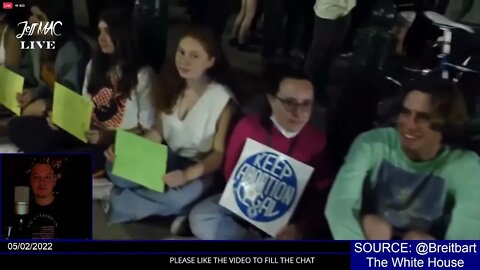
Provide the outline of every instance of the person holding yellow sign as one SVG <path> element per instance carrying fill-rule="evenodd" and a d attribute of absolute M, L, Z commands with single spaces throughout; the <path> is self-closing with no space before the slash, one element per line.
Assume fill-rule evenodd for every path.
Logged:
<path fill-rule="evenodd" d="M 169 149 L 166 175 L 158 175 L 158 181 L 166 185 L 165 192 L 159 192 L 137 184 L 132 180 L 115 175 L 112 171 L 112 163 L 107 162 L 107 171 L 114 186 L 110 195 L 110 222 L 117 223 L 139 220 L 151 216 L 177 216 L 170 230 L 175 234 L 179 233 L 186 222 L 186 215 L 195 202 L 204 197 L 213 188 L 213 174 L 219 170 L 224 159 L 225 142 L 232 117 L 236 108 L 234 98 L 229 88 L 228 69 L 221 47 L 212 31 L 202 27 L 192 27 L 183 35 L 177 48 L 174 64 L 170 62 L 162 69 L 158 88 L 154 93 L 154 102 L 159 113 L 154 128 L 144 136 L 149 139 L 158 143 L 165 141 Z M 116 162 L 112 147 L 106 153 L 108 160 Z"/>
<path fill-rule="evenodd" d="M 22 110 L 22 116 L 44 116 L 50 107 L 55 81 L 62 84 L 80 94 L 86 63 L 89 58 L 89 49 L 87 43 L 79 37 L 74 27 L 71 1 L 33 0 L 29 2 L 30 16 L 27 21 L 19 23 L 18 27 L 25 27 L 19 30 L 17 37 L 24 46 L 25 53 L 18 72 L 25 78 L 24 92 L 17 95 L 17 101 Z M 48 31 L 44 29 L 26 32 L 27 26 L 50 23 L 55 25 L 54 30 Z M 25 46 L 32 43 L 44 45 L 40 46 Z M 51 42 L 54 46 L 45 46 L 45 42 Z M 27 122 L 20 125 L 26 126 Z"/>
<path fill-rule="evenodd" d="M 17 70 L 20 62 L 21 56 L 20 42 L 15 36 L 15 26 L 11 18 L 13 13 L 9 13 L 5 10 L 0 10 L 0 67 L 5 67 L 13 71 Z M 11 110 L 13 109 L 8 105 L 12 104 L 16 105 L 14 98 L 13 100 L 2 95 L 7 95 L 7 91 L 14 91 L 10 89 L 0 89 L 4 93 L 0 93 L 0 114 L 7 113 L 7 108 Z M 5 80 L 4 76 L 3 71 L 0 71 L 0 80 Z M 4 127 L 3 123 L 0 123 L 0 133 L 3 133 Z M 0 82 L 0 87 L 2 86 L 2 82 Z M 8 82 L 3 82 L 4 84 L 8 84 Z M 23 82 L 22 85 L 23 88 Z"/>
<path fill-rule="evenodd" d="M 144 129 L 149 129 L 154 123 L 154 112 L 150 100 L 151 79 L 154 72 L 148 67 L 143 67 L 137 56 L 132 23 L 127 11 L 119 9 L 105 10 L 101 17 L 98 26 L 99 31 L 98 45 L 92 59 L 87 66 L 82 92 L 83 97 L 87 98 L 89 103 L 93 103 L 90 126 L 85 129 L 85 134 L 77 134 L 67 129 L 59 128 L 54 122 L 56 118 L 65 116 L 60 110 L 57 116 L 50 114 L 46 117 L 19 121 L 11 121 L 10 126 L 10 138 L 22 151 L 31 152 L 62 151 L 93 152 L 95 160 L 94 165 L 96 169 L 103 169 L 105 164 L 102 152 L 114 141 L 116 128 L 133 131 L 139 133 Z M 82 121 L 80 109 L 88 106 L 72 104 L 63 107 L 57 104 L 53 107 L 61 107 L 65 110 L 77 108 L 78 114 L 77 119 L 72 118 L 68 121 Z M 75 98 L 80 102 L 84 102 L 79 98 Z M 65 92 L 63 86 L 61 92 Z"/>

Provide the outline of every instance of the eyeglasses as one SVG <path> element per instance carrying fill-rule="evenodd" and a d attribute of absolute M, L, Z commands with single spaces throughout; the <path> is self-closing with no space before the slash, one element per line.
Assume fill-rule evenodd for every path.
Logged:
<path fill-rule="evenodd" d="M 297 109 L 301 109 L 303 111 L 309 111 L 311 110 L 313 106 L 313 102 L 312 100 L 308 100 L 304 101 L 301 103 L 297 102 L 295 99 L 291 98 L 281 98 L 277 96 L 273 96 L 277 99 L 282 103 L 286 110 L 293 112 L 297 110 Z"/>

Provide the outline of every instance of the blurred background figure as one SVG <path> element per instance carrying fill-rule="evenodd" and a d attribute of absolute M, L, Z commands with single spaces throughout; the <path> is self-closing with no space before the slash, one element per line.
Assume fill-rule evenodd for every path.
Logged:
<path fill-rule="evenodd" d="M 168 11 L 169 4 L 169 0 L 136 0 L 134 8 L 134 20 L 138 31 L 139 51 L 143 53 L 143 57 L 148 65 L 150 65 L 155 72 L 159 72 L 166 58 L 167 47 L 169 10 Z"/>
<path fill-rule="evenodd" d="M 231 0 L 186 0 L 187 8 L 191 19 L 191 23 L 204 26 L 212 30 L 219 41 L 221 41 L 223 36 L 224 31 L 228 20 L 231 14 L 233 6 Z"/>
<path fill-rule="evenodd" d="M 54 84 L 57 82 L 80 94 L 83 79 L 85 66 L 88 60 L 90 52 L 88 47 L 84 40 L 80 38 L 75 28 L 73 17 L 71 1 L 62 1 L 61 3 L 50 0 L 38 1 L 29 1 L 28 9 L 30 13 L 27 19 L 30 23 L 62 22 L 62 25 L 56 27 L 56 31 L 60 36 L 50 35 L 41 35 L 34 33 L 33 39 L 40 40 L 55 40 L 55 50 L 50 50 L 43 48 L 36 48 L 26 51 L 19 69 L 19 73 L 25 78 L 24 92 L 17 97 L 18 104 L 22 109 L 22 116 L 44 116 L 51 106 Z M 22 40 L 28 40 L 28 36 L 24 35 Z"/>
<path fill-rule="evenodd" d="M 241 51 L 248 52 L 254 52 L 256 48 L 253 48 L 247 44 L 247 35 L 252 25 L 253 20 L 256 14 L 257 0 L 241 0 L 241 8 L 239 12 L 236 17 L 233 27 L 231 35 L 230 44 L 231 46 L 236 47 Z"/>
<path fill-rule="evenodd" d="M 8 13 L 4 10 L 0 10 L 0 66 L 5 66 L 11 70 L 15 71 L 18 69 L 21 59 L 22 52 L 21 54 L 20 44 L 19 40 L 15 38 L 16 32 L 16 24 L 13 20 L 11 13 Z M 10 111 L 6 109 L 3 105 L 0 105 L 0 116 L 8 116 L 12 115 Z M 5 129 L 6 125 L 4 122 L 0 122 L 0 135 L 5 133 Z"/>
<path fill-rule="evenodd" d="M 4 10 L 0 10 L 0 64 L 14 70 L 18 68 L 21 58 L 21 53 L 20 44 L 19 40 L 15 37 L 16 33 L 16 25 L 11 15 Z"/>
<path fill-rule="evenodd" d="M 339 52 L 340 48 L 344 41 L 349 29 L 351 20 L 351 10 L 356 6 L 356 0 L 317 0 L 314 7 L 316 17 L 312 43 L 310 49 L 305 66 L 305 69 L 309 75 L 312 82 L 315 88 L 315 93 L 317 97 L 317 102 L 325 101 L 325 88 L 327 84 L 331 66 L 335 55 Z"/>

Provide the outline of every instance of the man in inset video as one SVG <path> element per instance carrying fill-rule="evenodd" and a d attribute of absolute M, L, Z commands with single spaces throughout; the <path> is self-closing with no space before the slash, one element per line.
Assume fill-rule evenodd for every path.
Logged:
<path fill-rule="evenodd" d="M 48 163 L 35 163 L 32 167 L 30 177 L 30 184 L 32 191 L 34 200 L 30 204 L 31 209 L 27 226 L 31 234 L 32 239 L 75 238 L 74 223 L 74 213 L 69 213 L 69 203 L 66 203 L 65 198 L 55 193 L 54 189 L 57 183 L 57 179 L 53 167 Z"/>

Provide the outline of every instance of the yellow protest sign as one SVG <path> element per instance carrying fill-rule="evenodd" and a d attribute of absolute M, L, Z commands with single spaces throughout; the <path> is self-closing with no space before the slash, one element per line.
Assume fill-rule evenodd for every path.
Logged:
<path fill-rule="evenodd" d="M 55 83 L 54 92 L 52 111 L 52 122 L 84 142 L 87 142 L 86 132 L 90 130 L 91 119 L 93 110 L 93 102 L 88 98 L 80 95 L 58 83 Z"/>
<path fill-rule="evenodd" d="M 0 103 L 13 112 L 17 115 L 20 115 L 21 110 L 16 99 L 17 94 L 23 92 L 24 78 L 20 75 L 16 74 L 3 66 L 0 66 Z"/>

